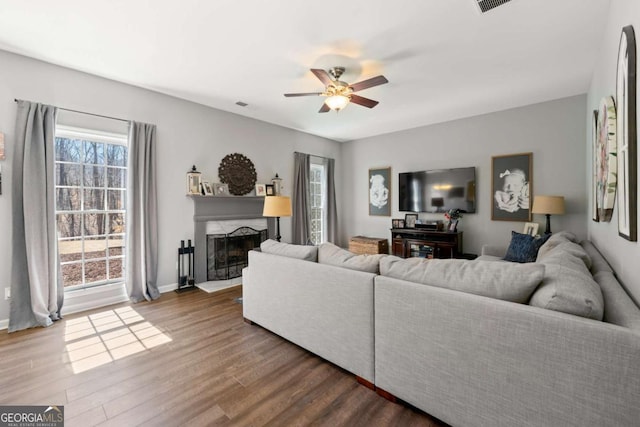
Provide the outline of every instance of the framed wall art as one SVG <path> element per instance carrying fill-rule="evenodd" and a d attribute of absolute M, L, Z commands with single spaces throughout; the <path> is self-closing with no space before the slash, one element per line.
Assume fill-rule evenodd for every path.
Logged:
<path fill-rule="evenodd" d="M 369 185 L 369 215 L 378 216 L 391 216 L 391 168 L 382 168 L 378 169 L 369 169 L 368 179 Z"/>
<path fill-rule="evenodd" d="M 497 220 L 530 222 L 531 216 L 532 172 L 533 172 L 532 153 L 492 156 L 492 209 L 491 220 Z"/>
<path fill-rule="evenodd" d="M 598 143 L 597 145 L 598 131 L 598 110 L 593 110 L 592 117 L 592 130 L 591 141 L 592 145 L 591 149 L 592 157 L 592 173 L 591 180 L 592 192 L 591 196 L 592 200 L 591 206 L 592 216 L 592 221 L 599 222 L 597 199 L 597 164 L 596 162 L 598 150 L 597 151 Z"/>
<path fill-rule="evenodd" d="M 599 222 L 611 222 L 616 193 L 617 173 L 617 155 L 616 110 L 614 99 L 610 96 L 606 96 L 601 100 L 598 112 L 598 129 L 597 142 L 596 165 L 597 180 L 596 181 L 597 191 L 596 198 Z"/>
<path fill-rule="evenodd" d="M 631 241 L 637 241 L 637 150 L 636 99 L 636 47 L 634 30 L 632 26 L 625 26 L 622 31 L 619 47 L 616 82 L 616 97 L 617 103 L 616 120 L 617 142 L 617 176 L 618 232 L 621 237 Z"/>

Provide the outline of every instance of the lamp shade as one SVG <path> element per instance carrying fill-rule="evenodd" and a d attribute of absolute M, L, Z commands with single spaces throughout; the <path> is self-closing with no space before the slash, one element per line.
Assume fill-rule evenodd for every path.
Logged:
<path fill-rule="evenodd" d="M 532 213 L 539 214 L 564 215 L 565 211 L 565 205 L 563 196 L 548 196 L 543 195 L 539 196 L 535 196 L 532 209 Z"/>
<path fill-rule="evenodd" d="M 290 197 L 284 196 L 266 196 L 264 201 L 263 216 L 266 217 L 287 217 L 292 216 L 292 212 L 291 201 Z"/>

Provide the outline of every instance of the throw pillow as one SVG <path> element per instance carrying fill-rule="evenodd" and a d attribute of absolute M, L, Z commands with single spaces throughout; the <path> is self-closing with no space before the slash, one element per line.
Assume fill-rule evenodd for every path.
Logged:
<path fill-rule="evenodd" d="M 542 283 L 530 298 L 529 305 L 598 320 L 603 320 L 604 304 L 602 292 L 599 286 L 588 272 L 579 272 L 568 266 L 545 263 L 545 274 Z"/>
<path fill-rule="evenodd" d="M 318 256 L 318 248 L 314 246 L 297 245 L 279 242 L 269 239 L 261 243 L 260 248 L 262 252 L 277 255 L 293 258 L 309 261 L 317 262 Z"/>
<path fill-rule="evenodd" d="M 318 263 L 336 266 L 349 269 L 379 274 L 379 265 L 380 259 L 386 256 L 382 254 L 374 255 L 357 255 L 349 251 L 339 247 L 331 243 L 324 243 L 318 247 Z"/>
<path fill-rule="evenodd" d="M 527 234 L 518 233 L 512 230 L 512 238 L 506 254 L 503 260 L 521 263 L 535 262 L 537 257 L 538 251 L 542 245 L 546 242 L 550 235 L 546 235 L 540 238 L 536 238 Z"/>
<path fill-rule="evenodd" d="M 435 259 L 427 260 L 419 258 L 404 259 L 393 256 L 387 256 L 380 261 L 380 269 L 381 275 L 407 281 L 444 288 L 519 303 L 526 303 L 543 278 L 545 269 L 544 265 L 536 263 L 524 264 L 515 264 L 498 261 L 489 261 L 449 259 Z"/>

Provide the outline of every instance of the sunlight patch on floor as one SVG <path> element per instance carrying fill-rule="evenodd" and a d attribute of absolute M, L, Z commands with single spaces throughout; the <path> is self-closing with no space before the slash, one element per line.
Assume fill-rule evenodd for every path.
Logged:
<path fill-rule="evenodd" d="M 73 319 L 66 321 L 64 338 L 66 343 L 65 354 L 66 362 L 70 364 L 72 371 L 77 374 L 150 349 L 172 341 L 171 338 L 147 321 L 131 307 L 123 307 Z"/>

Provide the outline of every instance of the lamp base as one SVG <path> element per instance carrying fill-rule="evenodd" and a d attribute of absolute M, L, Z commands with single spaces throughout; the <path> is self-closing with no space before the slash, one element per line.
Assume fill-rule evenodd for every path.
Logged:
<path fill-rule="evenodd" d="M 546 227 L 545 234 L 551 234 L 550 219 L 551 214 L 545 214 L 546 216 Z"/>
<path fill-rule="evenodd" d="M 276 241 L 280 242 L 281 238 L 280 231 L 280 217 L 276 217 L 276 237 L 275 235 Z"/>

